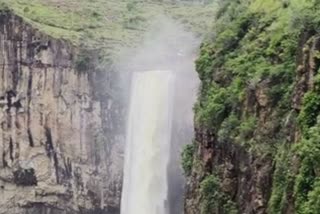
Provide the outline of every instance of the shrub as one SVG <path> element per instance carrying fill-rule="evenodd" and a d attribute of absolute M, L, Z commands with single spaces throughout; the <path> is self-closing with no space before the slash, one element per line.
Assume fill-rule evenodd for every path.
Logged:
<path fill-rule="evenodd" d="M 292 152 L 291 153 L 291 148 L 287 148 L 286 144 L 282 146 L 278 148 L 278 150 L 277 154 L 275 158 L 275 171 L 273 177 L 272 191 L 268 206 L 268 212 L 272 214 L 282 213 L 286 205 L 287 200 L 286 202 L 287 193 L 293 185 L 294 179 L 293 175 L 292 175 L 290 163 L 290 159 Z"/>
<path fill-rule="evenodd" d="M 29 7 L 25 7 L 23 10 L 24 13 L 29 13 L 30 12 L 30 8 Z"/>
<path fill-rule="evenodd" d="M 195 149 L 195 148 L 194 144 L 188 144 L 190 145 L 186 145 L 183 150 L 181 155 L 182 161 L 182 167 L 186 176 L 190 176 L 191 174 L 193 163 L 193 156 Z"/>
<path fill-rule="evenodd" d="M 218 132 L 218 138 L 219 142 L 229 142 L 233 140 L 238 134 L 238 129 L 241 122 L 240 121 L 235 114 L 231 114 L 226 120 L 225 119 L 221 125 L 221 127 Z"/>
<path fill-rule="evenodd" d="M 82 72 L 89 71 L 90 67 L 90 65 L 91 59 L 89 55 L 85 54 L 79 54 L 77 58 L 75 63 L 76 67 L 76 70 L 80 72 Z"/>
<path fill-rule="evenodd" d="M 320 111 L 320 97 L 317 92 L 311 91 L 305 94 L 303 101 L 303 105 L 300 113 L 298 119 L 300 126 L 305 133 L 309 130 L 308 129 L 316 124 L 317 116 L 319 115 Z"/>
<path fill-rule="evenodd" d="M 308 194 L 308 200 L 302 208 L 301 214 L 315 214 L 319 213 L 320 207 L 320 182 L 319 177 L 315 182 L 313 190 Z"/>
<path fill-rule="evenodd" d="M 229 98 L 228 91 L 228 90 L 224 88 L 220 88 L 217 86 L 212 86 L 208 93 L 207 97 L 201 102 L 196 106 L 196 122 L 201 125 L 208 127 L 214 128 L 218 131 L 219 126 L 228 115 L 229 110 L 231 106 L 231 104 L 228 99 Z"/>
<path fill-rule="evenodd" d="M 219 202 L 218 199 L 220 198 L 219 193 L 219 181 L 217 177 L 213 175 L 209 175 L 201 182 L 200 186 L 200 190 L 202 199 L 201 206 L 201 214 L 208 214 L 213 212 L 213 211 L 218 209 Z"/>
<path fill-rule="evenodd" d="M 129 12 L 133 11 L 137 9 L 137 2 L 135 1 L 131 1 L 126 4 L 127 9 Z"/>
<path fill-rule="evenodd" d="M 102 63 L 103 57 L 101 50 L 93 49 L 89 49 L 85 47 L 84 48 L 80 48 L 79 53 L 75 58 L 75 68 L 77 72 L 81 73 L 90 71 L 94 70 Z M 87 36 L 89 36 L 88 33 Z"/>
<path fill-rule="evenodd" d="M 123 27 L 125 27 L 125 28 L 134 30 L 136 29 L 140 29 L 147 20 L 142 16 L 138 15 L 132 15 L 134 16 L 127 17 L 123 23 Z"/>
<path fill-rule="evenodd" d="M 256 125 L 257 121 L 255 117 L 251 116 L 242 122 L 239 128 L 240 138 L 243 140 L 247 140 L 253 137 L 254 132 L 256 128 Z"/>
<path fill-rule="evenodd" d="M 196 61 L 195 63 L 196 65 L 196 69 L 199 75 L 199 77 L 202 82 L 202 91 L 208 90 L 207 89 L 209 84 L 211 83 L 212 79 L 213 64 L 214 60 L 213 54 L 213 47 L 210 45 L 206 43 L 203 43 L 201 47 L 201 52 L 199 57 Z"/>
<path fill-rule="evenodd" d="M 5 12 L 9 12 L 10 10 L 9 6 L 5 3 L 4 2 L 0 2 L 0 13 Z"/>
<path fill-rule="evenodd" d="M 201 182 L 200 187 L 201 198 L 200 209 L 200 213 L 203 214 L 219 213 L 234 214 L 238 213 L 234 202 L 230 200 L 230 197 L 221 190 L 220 185 L 220 181 L 217 176 L 213 175 L 209 175 Z"/>
<path fill-rule="evenodd" d="M 291 25 L 295 27 L 295 28 L 304 30 L 305 29 L 319 31 L 320 29 L 320 19 L 319 8 L 319 4 L 316 4 L 317 6 L 310 8 L 306 7 L 301 9 L 299 9 L 299 12 L 292 16 Z"/>
<path fill-rule="evenodd" d="M 317 125 L 309 129 L 303 138 L 300 144 L 296 145 L 295 151 L 299 158 L 300 158 L 301 164 L 299 169 L 299 173 L 296 178 L 295 183 L 294 193 L 296 198 L 296 209 L 302 213 L 309 213 L 304 211 L 306 205 L 311 203 L 310 200 L 316 200 L 312 195 L 317 190 L 318 186 L 317 182 L 318 180 L 316 172 L 319 172 L 320 168 L 320 125 L 318 122 Z M 310 193 L 312 197 L 310 199 Z"/>

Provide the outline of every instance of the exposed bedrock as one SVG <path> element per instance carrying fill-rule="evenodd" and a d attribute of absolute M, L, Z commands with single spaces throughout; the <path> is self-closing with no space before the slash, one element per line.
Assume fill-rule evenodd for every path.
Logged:
<path fill-rule="evenodd" d="M 112 118 L 121 113 L 117 102 L 110 96 L 103 93 L 98 93 L 94 83 L 98 74 L 94 70 L 76 71 L 74 63 L 75 49 L 65 41 L 54 39 L 41 33 L 26 23 L 20 18 L 7 12 L 0 14 L 0 152 L 0 213 L 11 214 L 25 213 L 40 214 L 103 213 L 114 214 L 119 212 L 119 206 L 122 174 L 121 145 L 123 141 L 123 136 L 119 130 L 120 125 L 113 122 Z M 103 84 L 108 86 L 108 81 Z"/>

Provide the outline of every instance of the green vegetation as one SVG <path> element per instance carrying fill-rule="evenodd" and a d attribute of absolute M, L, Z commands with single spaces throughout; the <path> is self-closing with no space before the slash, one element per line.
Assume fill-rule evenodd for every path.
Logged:
<path fill-rule="evenodd" d="M 296 153 L 299 157 L 301 163 L 298 175 L 295 181 L 294 193 L 296 198 L 296 208 L 299 213 L 308 214 L 317 212 L 311 211 L 316 208 L 315 205 L 309 206 L 312 202 L 320 200 L 320 196 L 316 195 L 319 190 L 319 183 L 320 157 L 320 126 L 319 121 L 315 126 L 309 129 L 305 136 L 302 140 L 300 144 L 295 147 Z"/>
<path fill-rule="evenodd" d="M 195 109 L 197 112 L 196 122 L 204 124 L 207 126 L 213 127 L 217 127 L 217 129 L 230 112 L 231 107 L 232 109 L 232 104 L 234 103 L 232 99 L 233 97 L 228 88 L 220 88 L 216 85 L 212 84 L 206 96 L 204 100 L 196 105 Z"/>
<path fill-rule="evenodd" d="M 319 212 L 320 208 L 320 184 L 319 177 L 314 183 L 312 191 L 308 193 L 308 200 L 303 206 L 303 211 L 300 213 L 307 214 L 315 214 Z"/>
<path fill-rule="evenodd" d="M 312 127 L 316 125 L 317 121 L 317 117 L 320 113 L 320 95 L 319 97 L 320 89 L 320 75 L 318 74 L 317 74 L 314 79 L 314 84 L 315 86 L 314 90 L 307 92 L 304 97 L 303 101 L 303 105 L 298 120 L 299 118 L 299 123 L 301 127 L 303 132 L 307 135 L 308 130 Z"/>
<path fill-rule="evenodd" d="M 182 165 L 184 172 L 186 176 L 190 176 L 193 164 L 193 156 L 195 149 L 195 148 L 194 144 L 189 144 L 191 145 L 186 145 L 183 150 L 181 157 L 182 161 Z"/>
<path fill-rule="evenodd" d="M 320 111 L 320 100 L 319 93 L 312 91 L 309 92 L 304 95 L 303 107 L 299 116 L 299 121 L 302 129 L 307 135 L 308 130 L 316 124 L 317 120 L 317 116 L 319 115 Z"/>
<path fill-rule="evenodd" d="M 239 134 L 239 127 L 241 124 L 240 120 L 239 119 L 235 114 L 231 114 L 228 118 L 225 119 L 221 125 L 221 127 L 218 132 L 218 140 L 221 142 L 230 142 L 235 139 Z"/>
<path fill-rule="evenodd" d="M 123 47 L 130 47 L 138 44 L 144 31 L 150 22 L 160 14 L 164 14 L 183 22 L 185 26 L 200 34 L 204 33 L 208 28 L 210 21 L 213 16 L 215 8 L 214 4 L 209 4 L 205 6 L 199 3 L 191 3 L 187 1 L 177 3 L 169 1 L 149 1 L 127 0 L 94 0 L 90 1 L 84 0 L 0 0 L 0 3 L 4 2 L 17 14 L 36 27 L 40 30 L 56 38 L 62 38 L 70 41 L 77 46 L 83 46 L 84 43 L 90 49 L 101 49 L 113 55 L 117 54 Z"/>
<path fill-rule="evenodd" d="M 292 204 L 298 214 L 318 214 L 320 206 L 320 74 L 314 74 L 313 80 L 314 86 L 305 93 L 301 108 L 293 109 L 292 104 L 297 74 L 297 62 L 301 56 L 310 50 L 302 44 L 304 36 L 311 37 L 320 33 L 320 0 L 218 0 L 220 6 L 217 12 L 215 2 L 205 5 L 189 2 L 121 0 L 44 0 L 0 0 L 0 12 L 12 10 L 40 30 L 54 37 L 70 40 L 75 46 L 86 46 L 76 58 L 77 71 L 87 71 L 95 60 L 101 60 L 100 54 L 116 55 L 122 47 L 129 47 L 139 43 L 141 36 L 154 16 L 165 14 L 179 20 L 195 32 L 202 34 L 208 30 L 213 21 L 215 26 L 201 46 L 200 56 L 196 62 L 196 68 L 202 83 L 197 104 L 195 106 L 195 119 L 197 128 L 209 130 L 222 145 L 234 144 L 253 157 L 261 160 L 267 156 L 273 159 L 274 167 L 270 199 L 268 203 L 268 213 L 273 214 L 283 213 Z M 237 208 L 231 196 L 224 192 L 220 185 L 222 174 L 216 166 L 203 177 L 199 187 L 201 198 L 201 214 L 218 213 L 237 214 Z M 201 163 L 195 152 L 196 145 L 187 145 L 182 154 L 182 165 L 185 173 L 188 177 L 194 169 L 200 170 Z M 102 49 L 106 53 L 92 54 L 97 48 Z M 313 56 L 320 59 L 319 51 Z M 297 138 L 295 142 L 291 142 L 292 138 Z M 212 20 L 215 13 L 216 19 Z"/>
<path fill-rule="evenodd" d="M 302 138 L 300 143 L 295 146 L 295 154 L 299 157 L 300 165 L 298 174 L 295 180 L 294 193 L 296 200 L 295 205 L 298 212 L 304 214 L 313 214 L 318 212 L 319 210 L 317 203 L 320 199 L 319 193 L 320 165 L 320 101 L 319 96 L 320 90 L 319 73 L 314 79 L 314 89 L 306 93 L 303 101 L 303 105 L 298 118 L 300 127 L 302 131 Z"/>
<path fill-rule="evenodd" d="M 84 72 L 92 70 L 97 69 L 97 66 L 95 66 L 103 63 L 103 58 L 98 50 L 93 50 L 84 48 L 80 48 L 79 53 L 76 57 L 75 60 L 75 65 L 76 71 L 80 72 Z"/>
<path fill-rule="evenodd" d="M 290 160 L 292 153 L 291 148 L 290 148 L 285 144 L 279 146 L 277 154 L 275 158 L 275 170 L 273 178 L 273 182 L 271 198 L 270 197 L 269 205 L 268 209 L 269 213 L 282 213 L 285 209 L 287 205 L 288 201 L 287 200 L 287 195 L 291 190 L 293 186 L 294 178 L 293 173 L 291 170 L 292 166 L 290 164 L 291 160 Z"/>
<path fill-rule="evenodd" d="M 196 68 L 202 83 L 199 100 L 195 107 L 196 128 L 211 130 L 217 136 L 220 144 L 237 144 L 248 153 L 261 160 L 265 157 L 273 158 L 274 165 L 273 186 L 268 206 L 268 213 L 275 214 L 284 213 L 293 203 L 298 214 L 319 214 L 320 168 L 320 125 L 319 121 L 320 109 L 320 75 L 313 76 L 314 88 L 305 93 L 300 112 L 292 107 L 292 98 L 294 94 L 297 72 L 297 63 L 298 53 L 310 51 L 303 48 L 302 42 L 312 43 L 301 40 L 307 31 L 310 38 L 320 32 L 320 5 L 318 0 L 292 0 L 280 1 L 268 0 L 238 1 L 226 0 L 220 2 L 220 8 L 216 15 L 214 31 L 202 45 L 200 55 L 196 63 Z M 213 166 L 213 172 L 204 179 L 200 187 L 202 199 L 201 213 L 215 213 L 225 202 L 219 202 L 218 194 L 227 195 L 219 190 L 219 181 L 223 176 L 219 171 L 217 166 Z M 290 137 L 293 126 L 301 129 L 301 138 L 296 139 L 299 143 L 293 146 Z M 318 53 L 313 53 L 315 58 L 319 58 Z"/>
<path fill-rule="evenodd" d="M 218 204 L 219 192 L 218 193 L 219 185 L 219 181 L 216 176 L 210 175 L 203 180 L 201 184 L 200 190 L 203 198 L 202 197 L 201 208 L 201 214 L 207 214 L 211 212 L 213 210 L 217 208 Z"/>
<path fill-rule="evenodd" d="M 227 195 L 222 192 L 220 186 L 220 181 L 217 176 L 211 175 L 209 175 L 201 182 L 200 186 L 201 200 L 200 204 L 201 208 L 201 214 L 210 214 L 214 212 L 215 214 L 218 210 L 220 212 L 218 213 L 234 214 L 238 213 L 238 212 L 235 205 L 230 199 Z"/>
<path fill-rule="evenodd" d="M 4 2 L 0 2 L 0 13 L 9 11 L 10 9 L 8 5 Z"/>
<path fill-rule="evenodd" d="M 197 121 L 198 125 L 217 129 L 218 131 L 223 122 L 231 115 L 239 115 L 238 118 L 243 120 L 241 109 L 239 109 L 239 105 L 249 98 L 248 90 L 256 91 L 259 84 L 263 82 L 268 83 L 265 93 L 267 98 L 267 105 L 270 101 L 275 108 L 283 109 L 284 98 L 289 98 L 294 80 L 295 64 L 295 55 L 298 42 L 300 29 L 292 28 L 286 32 L 282 29 L 290 23 L 284 8 L 284 15 L 277 13 L 266 16 L 255 7 L 251 10 L 252 5 L 245 7 L 235 2 L 230 1 L 228 5 L 229 9 L 217 19 L 215 28 L 217 33 L 214 39 L 210 42 L 203 44 L 201 51 L 201 55 L 197 61 L 197 68 L 202 84 L 200 100 L 195 109 Z M 246 124 L 238 123 L 242 135 L 246 135 L 251 133 L 244 134 L 246 126 L 254 126 L 253 121 L 247 121 Z M 289 21 L 284 23 L 283 19 Z"/>
<path fill-rule="evenodd" d="M 219 142 L 223 142 L 228 143 L 234 142 L 244 146 L 246 146 L 250 147 L 250 144 L 256 128 L 256 122 L 257 122 L 256 118 L 251 116 L 247 118 L 245 118 L 241 120 L 233 113 L 227 117 L 222 123 L 218 132 L 218 138 Z"/>

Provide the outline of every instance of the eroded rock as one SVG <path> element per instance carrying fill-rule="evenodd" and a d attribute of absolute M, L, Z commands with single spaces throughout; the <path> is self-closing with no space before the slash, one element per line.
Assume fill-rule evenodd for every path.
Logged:
<path fill-rule="evenodd" d="M 95 71 L 76 72 L 74 62 L 75 50 L 67 41 L 54 39 L 38 31 L 18 17 L 8 12 L 0 13 L 0 161 L 0 213 L 7 214 L 17 214 L 30 213 L 34 214 L 51 213 L 58 214 L 69 213 L 119 213 L 120 194 L 122 173 L 122 133 L 109 128 L 114 127 L 113 120 L 115 110 L 112 105 L 107 108 L 107 103 L 116 102 L 107 97 L 95 96 L 94 79 Z"/>

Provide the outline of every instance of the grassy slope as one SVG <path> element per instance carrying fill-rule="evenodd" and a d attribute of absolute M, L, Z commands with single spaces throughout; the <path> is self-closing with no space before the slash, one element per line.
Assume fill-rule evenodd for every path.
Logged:
<path fill-rule="evenodd" d="M 156 1 L 110 0 L 94 0 L 90 1 L 84 0 L 0 0 L 4 2 L 19 15 L 32 24 L 41 30 L 57 38 L 62 38 L 70 40 L 76 45 L 80 45 L 84 44 L 92 48 L 105 48 L 112 52 L 116 52 L 123 46 L 131 46 L 137 43 L 144 30 L 148 24 L 148 20 L 159 14 L 165 14 L 178 19 L 194 31 L 200 34 L 206 30 L 214 13 L 215 6 L 213 4 L 209 5 L 193 4 L 182 4 L 184 3 L 175 4 L 167 2 L 161 3 Z"/>

